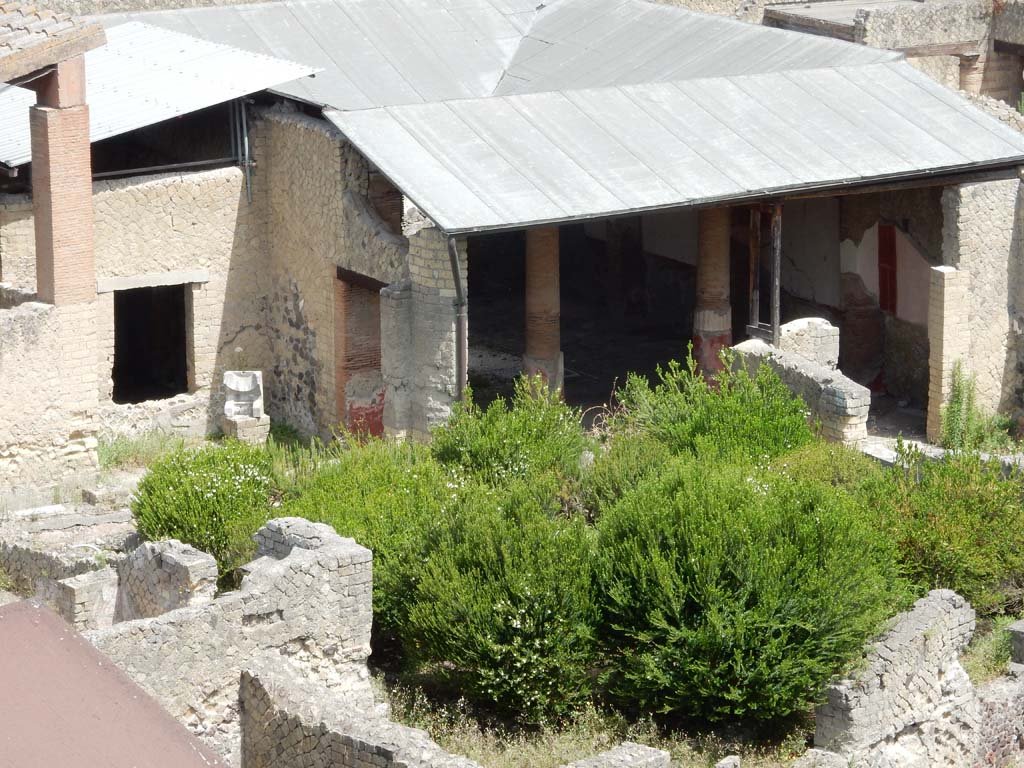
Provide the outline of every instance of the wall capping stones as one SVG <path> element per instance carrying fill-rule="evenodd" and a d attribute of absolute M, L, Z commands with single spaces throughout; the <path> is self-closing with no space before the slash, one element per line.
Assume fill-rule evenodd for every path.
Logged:
<path fill-rule="evenodd" d="M 138 288 L 209 283 L 210 275 L 208 270 L 199 269 L 197 270 L 180 270 L 158 273 L 143 274 L 124 277 L 118 277 L 98 278 L 97 283 L 97 293 L 100 294 L 123 290 L 129 290 Z"/>

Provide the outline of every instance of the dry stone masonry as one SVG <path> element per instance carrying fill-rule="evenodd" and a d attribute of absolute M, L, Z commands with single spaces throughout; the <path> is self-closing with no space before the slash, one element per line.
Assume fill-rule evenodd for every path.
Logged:
<path fill-rule="evenodd" d="M 976 691 L 959 660 L 975 629 L 975 612 L 963 598 L 948 590 L 936 590 L 919 600 L 910 611 L 895 617 L 889 630 L 870 648 L 865 665 L 850 678 L 830 686 L 825 703 L 816 712 L 815 748 L 799 761 L 800 768 L 827 768 L 840 765 L 879 768 L 924 768 L 938 766 L 1008 765 L 1022 757 L 1020 709 L 1024 706 L 1024 681 L 1009 675 Z"/>
<path fill-rule="evenodd" d="M 752 375 L 761 364 L 769 365 L 793 393 L 801 397 L 809 409 L 812 417 L 820 422 L 824 436 L 831 440 L 847 443 L 858 443 L 867 437 L 866 425 L 870 407 L 870 392 L 828 364 L 838 356 L 837 336 L 823 320 L 805 321 L 799 320 L 783 326 L 781 348 L 776 348 L 758 339 L 750 339 L 732 347 L 738 355 L 737 364 L 744 365 Z"/>

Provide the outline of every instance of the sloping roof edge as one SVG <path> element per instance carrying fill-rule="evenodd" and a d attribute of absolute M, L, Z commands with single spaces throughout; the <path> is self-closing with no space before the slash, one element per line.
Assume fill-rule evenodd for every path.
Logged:
<path fill-rule="evenodd" d="M 1024 137 L 901 62 L 835 70 L 818 70 L 468 100 L 347 112 L 324 110 L 325 117 L 442 230 L 452 235 L 514 229 L 684 208 L 743 203 L 833 191 L 837 194 L 873 185 L 904 183 L 1009 169 L 1024 165 Z"/>

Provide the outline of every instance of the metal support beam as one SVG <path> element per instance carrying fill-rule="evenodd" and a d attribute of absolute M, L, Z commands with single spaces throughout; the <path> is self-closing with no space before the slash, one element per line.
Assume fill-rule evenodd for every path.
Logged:
<path fill-rule="evenodd" d="M 782 203 L 775 203 L 772 208 L 771 234 L 772 242 L 771 306 L 771 322 L 772 344 L 778 346 L 781 338 L 780 323 L 781 301 L 781 279 L 782 221 L 782 214 L 783 208 Z"/>

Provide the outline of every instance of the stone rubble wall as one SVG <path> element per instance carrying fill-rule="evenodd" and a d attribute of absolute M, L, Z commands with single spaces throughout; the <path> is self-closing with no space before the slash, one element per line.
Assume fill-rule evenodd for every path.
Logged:
<path fill-rule="evenodd" d="M 92 302 L 57 307 L 36 302 L 25 302 L 0 311 L 0 425 L 0 492 L 6 495 L 28 487 L 46 487 L 68 478 L 92 479 L 98 470 L 97 445 L 97 336 L 95 329 L 96 303 Z"/>
<path fill-rule="evenodd" d="M 116 623 L 110 628 L 91 631 L 85 635 L 189 729 L 222 754 L 233 765 L 239 765 L 240 732 L 238 687 L 241 672 L 259 657 L 276 669 L 294 667 L 298 676 L 318 682 L 357 710 L 373 707 L 367 669 L 372 615 L 372 553 L 351 540 L 336 535 L 323 539 L 318 549 L 294 549 L 281 560 L 262 556 L 248 565 L 239 591 L 227 593 L 204 605 L 180 608 L 154 618 Z M 303 538 L 312 543 L 322 534 L 310 523 L 311 532 Z M 287 524 L 298 541 L 297 522 Z"/>
<path fill-rule="evenodd" d="M 241 768 L 422 768 L 479 768 L 478 764 L 466 758 L 448 753 L 435 743 L 426 732 L 389 721 L 380 713 L 355 711 L 342 699 L 316 682 L 296 675 L 291 670 L 261 666 L 242 671 L 240 694 L 242 724 Z M 562 768 L 669 768 L 671 758 L 667 752 L 628 742 L 599 755 Z"/>
<path fill-rule="evenodd" d="M 967 767 L 1017 764 L 1024 755 L 1024 679 L 1008 674 L 976 690 L 958 660 L 975 630 L 975 612 L 962 597 L 948 590 L 935 590 L 916 602 L 912 609 L 893 618 L 889 628 L 869 650 L 864 664 L 850 677 L 831 686 L 816 713 L 815 747 L 796 763 L 795 768 L 869 767 L 874 768 L 927 768 L 938 765 Z"/>
<path fill-rule="evenodd" d="M 876 48 L 904 48 L 934 44 L 987 40 L 992 17 L 992 4 L 983 0 L 959 0 L 955 2 L 931 1 L 927 2 L 857 10 L 854 35 L 856 41 Z"/>
<path fill-rule="evenodd" d="M 233 5 L 253 2 L 255 0 L 46 0 L 39 6 L 52 10 L 80 16 L 137 11 L 145 11 L 167 9 Z"/>
<path fill-rule="evenodd" d="M 761 364 L 769 365 L 793 393 L 800 396 L 809 409 L 811 417 L 819 421 L 825 438 L 843 443 L 857 443 L 867 437 L 866 425 L 870 406 L 870 391 L 834 369 L 826 367 L 796 354 L 773 347 L 758 339 L 750 339 L 732 347 L 738 354 L 737 364 L 743 365 L 752 376 Z"/>
<path fill-rule="evenodd" d="M 780 349 L 785 352 L 793 353 L 824 367 L 833 369 L 837 368 L 839 355 L 839 329 L 823 318 L 801 318 L 782 325 L 780 329 Z"/>
<path fill-rule="evenodd" d="M 911 610 L 896 617 L 890 629 L 870 648 L 864 668 L 853 677 L 828 687 L 826 702 L 816 711 L 814 745 L 859 761 L 870 755 L 883 755 L 892 761 L 926 758 L 928 765 L 962 765 L 973 756 L 980 725 L 978 708 L 971 683 L 959 660 L 975 629 L 975 612 L 964 599 L 950 590 L 936 590 L 916 602 Z"/>
<path fill-rule="evenodd" d="M 1018 45 L 1024 45 L 1024 3 L 1019 0 L 1007 0 L 1009 1 L 1000 3 L 998 12 L 993 17 L 992 34 L 995 39 Z"/>
<path fill-rule="evenodd" d="M 185 606 L 199 606 L 213 601 L 217 586 L 218 570 L 216 560 L 208 554 L 175 540 L 145 542 L 117 565 L 117 600 L 115 612 L 115 622 L 151 618 Z"/>
<path fill-rule="evenodd" d="M 453 280 L 447 240 L 443 233 L 429 223 L 408 235 L 409 277 L 386 287 L 381 294 L 381 318 L 382 374 L 387 395 L 383 412 L 384 429 L 388 434 L 426 439 L 432 428 L 448 419 L 457 393 L 456 350 L 456 290 Z M 468 263 L 465 241 L 460 239 L 458 243 L 463 288 L 468 285 Z"/>
<path fill-rule="evenodd" d="M 1020 182 L 1016 179 L 947 187 L 943 193 L 943 263 L 961 272 L 967 283 L 967 307 L 959 307 L 959 313 L 967 315 L 965 368 L 976 377 L 977 405 L 990 413 L 998 410 L 1018 416 L 1024 408 L 1021 398 L 1022 376 L 1018 369 L 1024 356 L 1024 255 L 1022 248 L 1020 214 Z"/>
<path fill-rule="evenodd" d="M 268 409 L 272 419 L 285 421 L 306 434 L 328 437 L 339 420 L 335 351 L 335 281 L 338 266 L 384 284 L 400 279 L 406 272 L 406 240 L 375 212 L 369 200 L 369 165 L 330 123 L 279 106 L 258 111 L 252 125 L 252 145 L 257 167 L 255 178 L 256 195 L 264 224 L 271 278 L 265 326 L 273 362 L 265 373 L 269 395 Z"/>

